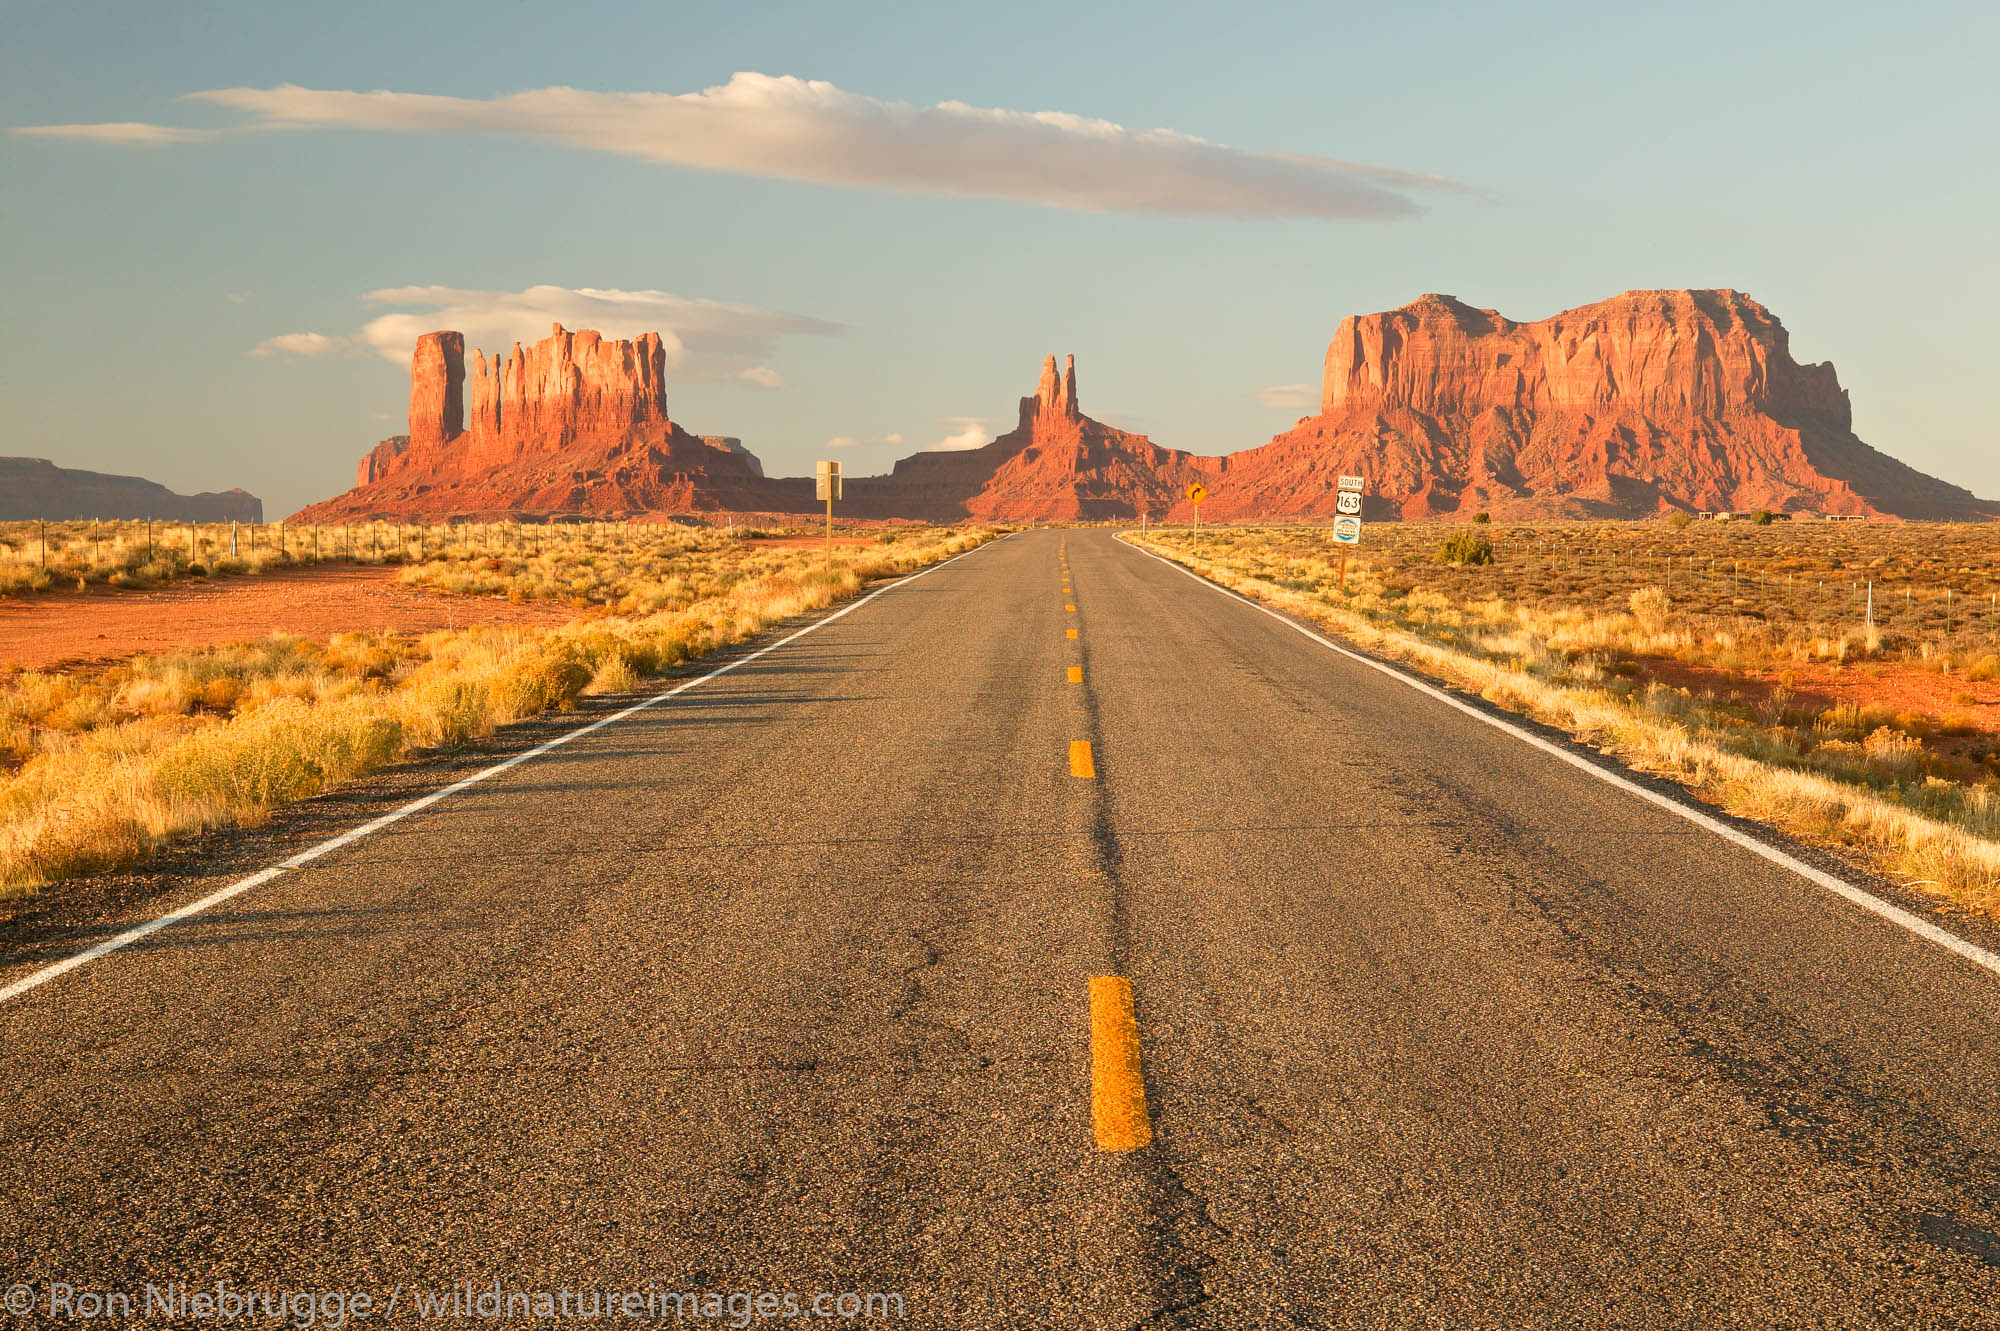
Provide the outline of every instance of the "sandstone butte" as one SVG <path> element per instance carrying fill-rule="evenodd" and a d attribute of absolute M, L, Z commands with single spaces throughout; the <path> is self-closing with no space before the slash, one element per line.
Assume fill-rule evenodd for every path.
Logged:
<path fill-rule="evenodd" d="M 199 522 L 262 522 L 262 500 L 240 489 L 181 495 L 152 480 L 59 467 L 44 458 L 0 457 L 0 521 L 103 519 L 154 519 Z"/>
<path fill-rule="evenodd" d="M 733 438 L 692 436 L 668 417 L 664 348 L 657 333 L 630 340 L 605 340 L 596 331 L 568 331 L 559 326 L 531 347 L 488 358 L 475 348 L 468 377 L 462 335 L 449 331 L 424 334 L 414 347 L 408 434 L 387 439 L 361 460 L 354 490 L 298 512 L 296 521 L 338 522 L 366 517 L 425 520 L 461 517 L 604 515 L 759 509 L 772 485 L 756 459 Z M 810 481 L 790 486 L 810 500 Z"/>
<path fill-rule="evenodd" d="M 1082 414 L 1074 365 L 1045 360 L 1035 395 L 1021 399 L 1017 427 L 977 450 L 915 453 L 882 476 L 849 478 L 841 512 L 849 517 L 1008 521 L 1185 519 L 1185 487 L 1199 479 L 1211 494 L 1202 512 L 1213 519 L 1328 516 L 1341 473 L 1368 478 L 1370 517 L 1640 517 L 1673 510 L 1747 510 L 1938 519 L 1990 519 L 2000 507 L 1880 454 L 1853 435 L 1848 398 L 1830 364 L 1798 365 L 1779 321 L 1749 296 L 1726 291 L 1637 291 L 1528 324 L 1429 294 L 1398 310 L 1344 319 L 1326 353 L 1320 410 L 1264 445 L 1214 458 L 1164 448 Z M 433 333 L 420 340 L 412 365 L 411 434 L 384 442 L 362 462 L 357 489 L 300 513 L 299 519 L 597 514 L 812 513 L 810 480 L 769 478 L 735 439 L 691 436 L 668 419 L 659 339 L 617 342 L 557 328 L 550 338 L 490 363 L 476 351 L 469 386 L 458 333 Z"/>

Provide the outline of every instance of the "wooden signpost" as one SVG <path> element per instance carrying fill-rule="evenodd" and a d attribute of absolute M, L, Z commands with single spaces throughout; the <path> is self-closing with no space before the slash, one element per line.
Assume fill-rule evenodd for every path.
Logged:
<path fill-rule="evenodd" d="M 826 503 L 826 545 L 828 560 L 832 559 L 833 541 L 833 502 L 842 497 L 842 464 L 836 460 L 822 460 L 817 463 L 816 476 L 816 498 Z"/>

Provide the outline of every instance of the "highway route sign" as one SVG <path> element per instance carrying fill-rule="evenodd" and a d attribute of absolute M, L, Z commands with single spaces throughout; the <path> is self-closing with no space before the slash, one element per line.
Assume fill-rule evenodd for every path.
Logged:
<path fill-rule="evenodd" d="M 1353 491 L 1358 492 L 1365 489 L 1365 481 L 1364 477 L 1343 474 L 1338 477 L 1337 488 L 1342 491 Z"/>
<path fill-rule="evenodd" d="M 1342 490 L 1337 493 L 1336 502 L 1337 514 L 1359 516 L 1362 508 L 1362 496 L 1360 492 L 1351 490 Z"/>

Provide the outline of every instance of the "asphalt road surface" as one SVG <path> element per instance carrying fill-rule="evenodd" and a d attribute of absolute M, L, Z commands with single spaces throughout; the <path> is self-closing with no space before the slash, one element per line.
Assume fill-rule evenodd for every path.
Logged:
<path fill-rule="evenodd" d="M 1757 856 L 1412 689 L 1094 530 L 1026 532 L 948 563 L 729 673 L 520 765 L 247 893 L 0 1004 L 0 1285 L 27 1285 L 47 1318 L 49 1282 L 112 1293 L 160 1286 L 366 1293 L 411 1325 L 420 1291 L 604 1291 L 894 1295 L 886 1311 L 821 1324 L 939 1327 L 2000 1326 L 2000 979 Z M 150 912 L 211 892 L 220 880 L 187 882 Z"/>

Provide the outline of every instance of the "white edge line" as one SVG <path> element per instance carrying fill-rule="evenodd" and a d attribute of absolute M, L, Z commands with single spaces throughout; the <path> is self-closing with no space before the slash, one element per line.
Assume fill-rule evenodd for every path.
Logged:
<path fill-rule="evenodd" d="M 1328 649 L 1379 672 L 1518 739 L 1606 783 L 1641 798 L 1798 875 L 1857 906 L 1947 950 L 1995 975 L 2000 975 L 2000 956 L 1850 883 L 1763 842 L 1711 816 L 1594 763 L 1511 722 L 1483 710 L 1392 665 L 1342 645 L 1274 609 L 1212 581 L 1182 565 L 1125 540 L 1121 533 L 1120 542 L 1209 588 L 1261 612 Z"/>
<path fill-rule="evenodd" d="M 514 767 L 735 670 L 848 615 L 878 597 L 1004 539 L 1010 532 L 891 582 L 775 642 L 737 658 L 701 676 L 563 734 L 309 848 L 281 862 L 25 976 L 0 990 L 1 1005 L 96 959 L 123 948 L 163 928 L 213 908 L 323 856 L 365 838 L 405 818 Z"/>

